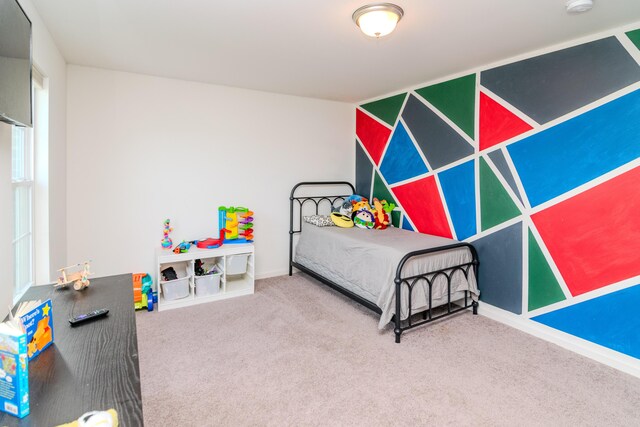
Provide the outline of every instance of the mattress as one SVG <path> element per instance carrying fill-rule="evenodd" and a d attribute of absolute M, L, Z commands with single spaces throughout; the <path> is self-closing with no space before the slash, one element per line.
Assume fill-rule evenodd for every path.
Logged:
<path fill-rule="evenodd" d="M 395 312 L 395 287 L 394 280 L 398 263 L 408 252 L 454 244 L 456 240 L 413 232 L 391 227 L 384 230 L 370 230 L 358 228 L 322 227 L 304 223 L 296 249 L 294 261 L 304 266 L 380 307 L 382 311 L 378 327 L 382 329 L 391 319 Z M 472 261 L 472 255 L 468 248 L 463 247 L 412 258 L 405 264 L 403 271 L 405 277 L 443 269 Z M 479 293 L 475 276 L 472 267 L 467 277 L 459 270 L 453 274 L 451 286 L 452 302 L 464 297 L 464 291 L 469 291 L 472 299 L 477 300 Z M 425 280 L 421 280 L 414 287 L 412 295 L 412 315 L 428 309 L 428 287 Z M 436 307 L 447 303 L 447 282 L 443 276 L 439 276 L 434 283 L 432 291 L 432 306 Z M 404 320 L 408 317 L 408 296 L 407 287 L 403 285 L 400 317 Z"/>

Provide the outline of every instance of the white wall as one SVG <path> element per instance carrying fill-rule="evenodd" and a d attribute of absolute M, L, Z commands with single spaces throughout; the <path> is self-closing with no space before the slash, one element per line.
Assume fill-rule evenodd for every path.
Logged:
<path fill-rule="evenodd" d="M 67 77 L 68 85 L 68 259 L 71 264 L 92 258 L 92 270 L 99 276 L 130 272 L 155 272 L 155 250 L 159 247 L 165 218 L 170 218 L 174 231 L 171 236 L 175 242 L 216 236 L 218 224 L 217 206 L 247 206 L 255 212 L 256 275 L 262 277 L 286 273 L 288 251 L 288 198 L 291 187 L 300 180 L 344 179 L 354 181 L 354 134 L 355 118 L 353 105 L 347 104 L 69 65 Z"/>
<path fill-rule="evenodd" d="M 52 279 L 56 278 L 55 270 L 66 265 L 67 240 L 66 211 L 67 207 L 66 198 L 66 137 L 66 98 L 67 94 L 66 71 L 66 63 L 34 6 L 31 0 L 18 0 L 32 22 L 33 62 L 47 79 L 49 103 L 49 131 L 48 135 L 49 151 L 49 243 L 49 251 L 51 274 Z"/>

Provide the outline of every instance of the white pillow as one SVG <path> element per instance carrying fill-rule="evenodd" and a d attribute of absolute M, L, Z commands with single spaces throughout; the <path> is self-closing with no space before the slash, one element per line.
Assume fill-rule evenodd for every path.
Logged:
<path fill-rule="evenodd" d="M 309 216 L 304 216 L 303 219 L 306 222 L 320 227 L 329 226 L 334 226 L 334 224 L 330 216 L 326 215 L 313 215 Z"/>

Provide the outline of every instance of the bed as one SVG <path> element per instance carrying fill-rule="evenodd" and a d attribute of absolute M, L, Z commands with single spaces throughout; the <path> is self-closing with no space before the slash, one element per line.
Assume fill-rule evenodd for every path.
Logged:
<path fill-rule="evenodd" d="M 356 192 L 352 184 L 342 181 L 302 182 L 293 187 L 290 197 L 290 215 L 289 276 L 293 273 L 294 267 L 381 315 L 378 326 L 381 330 L 391 321 L 394 325 L 395 342 L 400 343 L 402 332 L 470 308 L 477 315 L 479 290 L 477 284 L 477 272 L 479 264 L 476 251 L 471 244 L 441 237 L 428 235 L 391 227 L 384 230 L 373 230 L 327 226 L 322 227 L 307 223 L 302 219 L 307 215 L 326 215 L 348 197 Z"/>

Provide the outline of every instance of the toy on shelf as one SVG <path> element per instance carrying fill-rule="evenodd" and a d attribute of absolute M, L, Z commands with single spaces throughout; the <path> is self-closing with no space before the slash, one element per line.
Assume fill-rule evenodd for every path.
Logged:
<path fill-rule="evenodd" d="M 90 260 L 84 262 L 57 270 L 62 275 L 57 279 L 57 283 L 53 286 L 56 288 L 66 288 L 70 283 L 74 282 L 73 288 L 77 291 L 79 291 L 89 286 L 90 282 L 88 276 L 92 274 L 90 271 Z M 83 267 L 79 270 L 68 274 L 67 270 L 79 268 L 79 267 Z"/>
<path fill-rule="evenodd" d="M 239 231 L 238 235 L 244 237 L 245 240 L 249 241 L 253 241 L 253 211 L 248 211 L 242 214 L 241 213 L 238 228 L 243 231 Z"/>
<path fill-rule="evenodd" d="M 204 271 L 203 263 L 201 259 L 196 259 L 194 262 L 194 272 L 196 276 L 201 276 L 205 274 L 205 269 Z"/>
<path fill-rule="evenodd" d="M 153 311 L 154 300 L 152 286 L 153 282 L 151 276 L 145 273 L 137 273 L 133 275 L 133 283 L 134 305 L 135 309 L 137 310 L 146 308 L 149 311 Z"/>
<path fill-rule="evenodd" d="M 176 246 L 173 250 L 173 252 L 177 254 L 182 253 L 187 253 L 192 245 L 197 243 L 197 241 L 188 241 L 188 242 L 183 240 L 180 244 L 176 245 Z"/>
<path fill-rule="evenodd" d="M 253 212 L 246 208 L 242 207 L 227 207 L 221 206 L 218 208 L 219 214 L 219 229 L 225 229 L 227 230 L 224 236 L 224 244 L 239 243 L 248 243 L 253 241 Z"/>
<path fill-rule="evenodd" d="M 235 240 L 238 236 L 238 226 L 239 222 L 236 208 L 232 207 L 226 208 L 221 206 L 219 209 L 219 228 L 223 228 L 227 229 L 224 238 L 225 238 L 225 242 L 229 240 Z"/>
<path fill-rule="evenodd" d="M 171 249 L 173 245 L 173 243 L 169 235 L 173 230 L 170 226 L 170 219 L 166 219 L 164 222 L 164 229 L 163 233 L 164 237 L 161 241 L 161 244 L 162 248 L 167 249 Z"/>
<path fill-rule="evenodd" d="M 224 235 L 229 230 L 222 228 L 219 232 L 219 239 L 208 238 L 200 241 L 195 241 L 195 243 L 198 248 L 211 249 L 217 248 L 221 246 L 225 243 Z"/>

